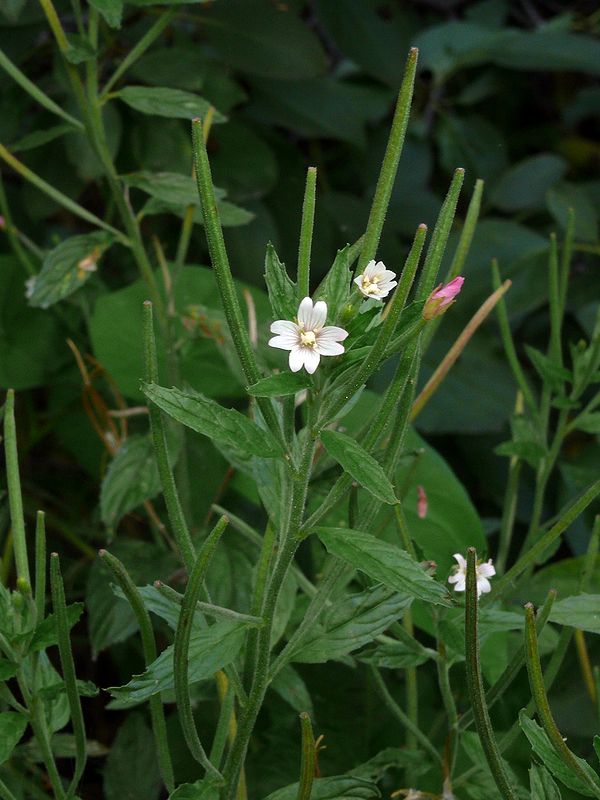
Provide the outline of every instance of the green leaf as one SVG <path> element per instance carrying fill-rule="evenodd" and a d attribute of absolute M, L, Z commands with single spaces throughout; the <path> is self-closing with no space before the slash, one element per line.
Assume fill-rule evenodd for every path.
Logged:
<path fill-rule="evenodd" d="M 375 645 L 377 646 L 367 649 L 357 656 L 358 660 L 379 667 L 394 669 L 404 669 L 408 667 L 416 667 L 428 661 L 431 656 L 427 652 L 425 648 L 420 645 L 415 649 L 408 647 L 406 643 L 393 641 Z"/>
<path fill-rule="evenodd" d="M 532 800 L 561 800 L 561 794 L 551 775 L 543 765 L 532 764 L 529 771 L 531 796 Z"/>
<path fill-rule="evenodd" d="M 18 665 L 4 658 L 0 658 L 0 682 L 6 681 L 15 676 L 18 670 Z"/>
<path fill-rule="evenodd" d="M 31 132 L 9 146 L 12 153 L 23 152 L 30 150 L 48 143 L 68 133 L 72 133 L 76 131 L 72 124 L 68 123 L 64 123 L 48 128 Z"/>
<path fill-rule="evenodd" d="M 310 800 L 372 800 L 372 798 L 380 798 L 381 794 L 374 783 L 357 777 L 343 775 L 324 778 L 315 778 L 312 788 Z M 265 800 L 297 800 L 299 783 L 294 783 L 270 794 Z"/>
<path fill-rule="evenodd" d="M 108 25 L 113 28 L 120 28 L 121 24 L 123 9 L 123 0 L 89 0 L 90 5 L 98 11 L 99 11 Z"/>
<path fill-rule="evenodd" d="M 285 372 L 271 375 L 246 388 L 249 395 L 263 397 L 273 397 L 294 395 L 298 392 L 310 387 L 312 383 L 310 377 L 303 372 L 299 373 Z"/>
<path fill-rule="evenodd" d="M 22 714 L 9 711 L 0 713 L 0 765 L 9 759 L 14 749 L 23 735 L 27 726 L 27 718 Z"/>
<path fill-rule="evenodd" d="M 99 260 L 114 240 L 111 236 L 104 233 L 93 233 L 88 235 L 74 236 L 64 241 L 45 256 L 40 273 L 34 277 L 28 285 L 28 296 L 30 305 L 44 309 L 69 296 L 86 283 L 97 269 Z"/>
<path fill-rule="evenodd" d="M 330 554 L 339 557 L 352 566 L 392 589 L 431 603 L 451 606 L 445 587 L 433 580 L 418 563 L 405 551 L 364 532 L 341 528 L 317 528 L 316 532 Z"/>
<path fill-rule="evenodd" d="M 246 626 L 227 620 L 222 620 L 199 632 L 192 633 L 189 652 L 189 680 L 190 684 L 211 678 L 219 670 L 231 663 L 236 657 L 244 641 Z M 115 699 L 110 703 L 110 708 L 124 709 L 133 706 L 166 689 L 170 689 L 174 686 L 173 663 L 173 646 L 169 645 L 160 655 L 142 674 L 133 676 L 129 683 L 123 686 L 108 688 Z"/>
<path fill-rule="evenodd" d="M 594 435 L 600 434 L 600 412 L 587 412 L 577 418 L 576 429 Z"/>
<path fill-rule="evenodd" d="M 128 716 L 119 729 L 108 756 L 104 770 L 104 795 L 107 800 L 158 800 L 161 784 L 152 732 L 141 714 L 135 713 Z"/>
<path fill-rule="evenodd" d="M 335 324 L 350 296 L 350 291 L 352 275 L 349 258 L 350 244 L 337 252 L 334 263 L 314 295 L 314 300 L 324 300 L 327 304 L 327 315 L 329 324 Z"/>
<path fill-rule="evenodd" d="M 540 208 L 545 204 L 546 192 L 559 182 L 566 172 L 567 165 L 564 159 L 553 154 L 546 154 L 542 153 L 524 160 L 511 166 L 498 181 L 490 197 L 491 202 L 502 211 L 513 212 Z"/>
<path fill-rule="evenodd" d="M 178 118 L 191 120 L 197 117 L 203 119 L 212 106 L 208 101 L 196 94 L 181 90 L 161 87 L 128 86 L 116 93 L 116 96 L 128 105 L 141 113 L 170 118 Z M 215 110 L 213 118 L 213 123 L 221 123 L 226 121 L 226 117 L 219 112 Z"/>
<path fill-rule="evenodd" d="M 66 34 L 67 39 L 69 46 L 65 51 L 64 56 L 71 64 L 77 65 L 96 58 L 96 51 L 88 40 L 76 34 Z"/>
<path fill-rule="evenodd" d="M 529 358 L 542 380 L 552 388 L 558 391 L 563 387 L 564 381 L 572 381 L 572 373 L 568 370 L 549 357 L 543 354 L 538 350 L 526 344 L 525 349 Z"/>
<path fill-rule="evenodd" d="M 322 663 L 340 658 L 372 641 L 375 637 L 383 633 L 392 623 L 401 618 L 412 602 L 412 597 L 403 593 L 399 593 L 380 585 L 340 599 L 327 609 L 321 622 L 316 626 L 308 637 L 303 639 L 298 648 L 290 654 L 290 661 L 305 663 Z"/>
<path fill-rule="evenodd" d="M 583 783 L 565 764 L 556 753 L 544 730 L 534 721 L 528 718 L 523 709 L 519 715 L 519 724 L 527 738 L 533 750 L 553 776 L 559 780 L 566 786 L 587 797 L 598 796 L 590 790 L 588 785 Z M 600 783 L 596 774 L 586 761 L 575 756 L 583 771 L 589 774 L 591 780 L 598 784 L 600 792 Z"/>
<path fill-rule="evenodd" d="M 50 613 L 46 617 L 36 628 L 29 645 L 29 652 L 38 652 L 58 643 L 54 613 Z M 84 604 L 80 602 L 76 602 L 67 606 L 67 618 L 70 629 L 76 624 L 81 616 L 84 608 Z"/>
<path fill-rule="evenodd" d="M 153 384 L 143 384 L 143 390 L 146 397 L 171 417 L 195 431 L 215 440 L 223 442 L 245 456 L 254 455 L 266 458 L 274 458 L 280 455 L 280 449 L 278 443 L 270 432 L 261 428 L 247 417 L 234 409 L 227 409 L 198 393 L 190 391 L 186 392 L 174 388 L 170 389 Z"/>
<path fill-rule="evenodd" d="M 228 0 L 228 2 L 214 4 L 208 13 L 202 15 L 206 35 L 225 63 L 247 74 L 289 80 L 316 76 L 325 72 L 327 65 L 326 57 L 318 38 L 307 24 L 299 19 L 294 6 L 274 6 L 266 0 L 256 0 L 250 5 L 244 0 Z"/>
<path fill-rule="evenodd" d="M 129 187 L 141 190 L 152 197 L 170 205 L 184 207 L 201 205 L 195 180 L 191 176 L 178 173 L 164 172 L 153 172 L 141 171 L 122 175 L 121 179 Z M 225 192 L 217 188 L 215 192 L 217 200 L 223 199 Z"/>
<path fill-rule="evenodd" d="M 369 454 L 351 437 L 345 434 L 328 430 L 323 430 L 320 437 L 327 451 L 357 482 L 371 493 L 375 498 L 392 505 L 398 502 L 392 485 L 380 464 Z"/>
<path fill-rule="evenodd" d="M 192 783 L 181 784 L 173 793 L 169 795 L 169 800 L 218 800 L 219 796 L 219 785 L 214 778 L 208 777 Z"/>
<path fill-rule="evenodd" d="M 562 182 L 553 187 L 547 192 L 546 201 L 548 209 L 557 223 L 565 231 L 570 209 L 573 209 L 575 216 L 574 236 L 577 241 L 596 242 L 598 238 L 598 225 L 596 209 L 592 199 L 584 188 L 572 183 Z"/>
<path fill-rule="evenodd" d="M 269 687 L 274 691 L 298 713 L 307 712 L 312 716 L 313 712 L 313 704 L 308 690 L 304 681 L 297 671 L 288 663 L 276 674 Z"/>
<path fill-rule="evenodd" d="M 580 594 L 555 602 L 550 613 L 549 620 L 555 623 L 594 633 L 600 633 L 600 595 L 588 594 Z"/>
<path fill-rule="evenodd" d="M 152 444 L 150 437 L 141 435 L 132 435 L 125 440 L 113 458 L 102 482 L 100 497 L 100 510 L 102 522 L 111 528 L 118 524 L 122 517 L 146 501 L 154 498 L 161 490 L 161 485 Z"/>
<path fill-rule="evenodd" d="M 296 317 L 298 308 L 298 301 L 296 284 L 291 281 L 287 274 L 285 266 L 279 259 L 273 245 L 268 242 L 265 260 L 265 280 L 273 313 L 274 319 L 292 320 Z"/>

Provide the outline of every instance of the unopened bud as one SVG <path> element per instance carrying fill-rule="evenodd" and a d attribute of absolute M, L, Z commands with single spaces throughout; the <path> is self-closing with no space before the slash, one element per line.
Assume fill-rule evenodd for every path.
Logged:
<path fill-rule="evenodd" d="M 424 319 L 429 320 L 442 315 L 455 301 L 455 297 L 460 293 L 464 281 L 464 277 L 458 276 L 445 285 L 440 284 L 430 295 L 427 300 L 423 309 L 422 315 Z"/>

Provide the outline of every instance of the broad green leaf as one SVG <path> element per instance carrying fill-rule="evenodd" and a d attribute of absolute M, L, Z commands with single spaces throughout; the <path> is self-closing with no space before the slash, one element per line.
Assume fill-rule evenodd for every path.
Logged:
<path fill-rule="evenodd" d="M 382 796 L 375 784 L 370 781 L 356 777 L 344 775 L 324 778 L 315 778 L 312 788 L 311 800 L 371 800 Z M 299 783 L 294 783 L 270 794 L 265 800 L 297 800 Z"/>
<path fill-rule="evenodd" d="M 349 298 L 352 275 L 352 270 L 350 269 L 349 256 L 350 244 L 339 250 L 332 266 L 315 294 L 315 300 L 324 300 L 327 304 L 327 314 L 328 324 L 335 324 L 339 318 L 340 314 Z"/>
<path fill-rule="evenodd" d="M 69 123 L 63 123 L 52 127 L 34 131 L 24 136 L 10 146 L 10 150 L 14 153 L 27 151 L 44 145 L 68 133 L 73 133 L 76 129 Z"/>
<path fill-rule="evenodd" d="M 150 437 L 141 435 L 132 435 L 125 440 L 111 461 L 102 483 L 100 497 L 100 510 L 102 522 L 111 528 L 118 524 L 122 517 L 146 501 L 154 498 L 162 490 L 155 456 Z"/>
<path fill-rule="evenodd" d="M 273 397 L 294 395 L 298 392 L 311 387 L 311 380 L 309 376 L 303 372 L 299 373 L 285 372 L 272 375 L 262 379 L 247 388 L 248 394 L 261 397 Z"/>
<path fill-rule="evenodd" d="M 371 758 L 367 761 L 349 770 L 347 774 L 357 777 L 378 782 L 385 774 L 389 769 L 394 768 L 411 767 L 423 767 L 424 758 L 423 753 L 417 750 L 410 750 L 403 747 L 388 747 L 381 751 L 375 756 Z"/>
<path fill-rule="evenodd" d="M 565 160 L 553 154 L 546 154 L 542 153 L 524 160 L 511 166 L 499 180 L 491 194 L 490 199 L 497 208 L 507 212 L 513 212 L 538 208 L 544 206 L 547 191 L 560 181 L 564 175 L 567 167 Z"/>
<path fill-rule="evenodd" d="M 245 209 L 226 200 L 218 199 L 217 206 L 222 227 L 234 227 L 248 224 L 254 217 L 253 213 Z M 143 206 L 141 213 L 145 216 L 168 213 L 173 214 L 183 219 L 186 213 L 186 208 L 181 205 L 176 205 L 156 197 L 151 197 Z M 203 219 L 200 207 L 195 205 L 192 216 L 193 222 L 197 224 L 203 225 Z"/>
<path fill-rule="evenodd" d="M 116 93 L 116 96 L 128 105 L 141 113 L 158 116 L 191 120 L 197 117 L 204 119 L 212 105 L 199 95 L 181 90 L 161 87 L 128 86 Z M 215 110 L 212 123 L 221 123 L 226 121 L 226 117 L 219 112 Z"/>
<path fill-rule="evenodd" d="M 123 0 L 89 0 L 91 6 L 100 12 L 107 24 L 113 28 L 120 28 L 123 11 Z"/>
<path fill-rule="evenodd" d="M 274 319 L 292 320 L 296 318 L 298 307 L 297 287 L 289 278 L 284 264 L 279 259 L 273 245 L 268 242 L 265 260 L 265 278 Z"/>
<path fill-rule="evenodd" d="M 600 595 L 590 594 L 580 594 L 556 601 L 552 607 L 549 619 L 553 622 L 593 633 L 600 633 Z"/>
<path fill-rule="evenodd" d="M 595 75 L 600 75 L 600 44 L 596 37 L 562 30 L 553 30 L 548 26 L 541 26 L 532 32 L 528 31 L 509 29 L 502 33 L 490 51 L 494 63 L 510 69 L 552 71 L 579 71 Z"/>
<path fill-rule="evenodd" d="M 105 765 L 103 787 L 106 800 L 155 800 L 159 797 L 161 782 L 152 732 L 141 714 L 133 713 L 128 716 L 120 727 L 113 743 Z"/>
<path fill-rule="evenodd" d="M 14 749 L 23 735 L 27 726 L 27 718 L 22 714 L 9 711 L 0 712 L 0 765 L 9 759 Z"/>
<path fill-rule="evenodd" d="M 321 434 L 321 440 L 327 451 L 343 468 L 348 473 L 362 486 L 370 492 L 375 498 L 392 505 L 398 502 L 392 485 L 380 464 L 369 454 L 350 436 L 336 431 L 324 430 Z"/>
<path fill-rule="evenodd" d="M 29 652 L 38 652 L 58 643 L 55 618 L 53 613 L 49 613 L 46 617 L 37 627 L 29 644 Z M 70 629 L 76 624 L 81 616 L 84 606 L 80 601 L 67 606 L 67 618 Z M 29 635 L 25 634 L 23 636 L 27 637 Z"/>
<path fill-rule="evenodd" d="M 587 433 L 595 435 L 600 434 L 600 412 L 589 412 L 581 415 L 577 420 L 576 428 Z"/>
<path fill-rule="evenodd" d="M 195 180 L 189 175 L 170 172 L 154 172 L 140 171 L 124 175 L 120 177 L 127 186 L 140 190 L 154 198 L 172 206 L 186 207 L 191 205 L 199 207 L 200 201 Z M 215 192 L 217 200 L 223 199 L 225 192 L 217 188 Z"/>
<path fill-rule="evenodd" d="M 248 418 L 234 409 L 227 409 L 199 393 L 189 391 L 185 392 L 175 388 L 171 389 L 153 384 L 144 384 L 143 388 L 145 396 L 171 417 L 195 431 L 215 440 L 222 441 L 245 455 L 254 455 L 266 458 L 278 457 L 280 450 L 277 442 L 269 431 L 262 429 Z"/>
<path fill-rule="evenodd" d="M 45 256 L 40 273 L 34 277 L 28 285 L 27 295 L 31 306 L 45 309 L 73 293 L 89 280 L 93 273 L 97 271 L 99 260 L 114 240 L 111 236 L 104 233 L 94 233 L 72 237 L 62 242 Z"/>
<path fill-rule="evenodd" d="M 181 784 L 173 793 L 169 795 L 169 800 L 218 800 L 219 796 L 219 784 L 215 782 L 215 778 L 207 777 L 193 783 L 189 783 Z"/>
<path fill-rule="evenodd" d="M 298 713 L 307 712 L 312 716 L 313 712 L 313 707 L 311 698 L 305 683 L 299 673 L 290 664 L 286 664 L 276 675 L 270 684 L 270 688 L 274 691 Z"/>
<path fill-rule="evenodd" d="M 446 588 L 431 578 L 420 565 L 405 551 L 364 532 L 341 528 L 317 528 L 316 532 L 329 553 L 338 557 L 375 580 L 394 590 L 431 603 L 450 606 L 450 602 Z"/>
<path fill-rule="evenodd" d="M 412 596 L 396 592 L 380 585 L 366 589 L 360 593 L 341 598 L 325 611 L 322 620 L 290 655 L 290 661 L 305 663 L 322 663 L 340 658 L 363 646 L 385 631 L 391 624 L 401 618 L 412 602 Z"/>
<path fill-rule="evenodd" d="M 560 390 L 563 386 L 564 382 L 572 380 L 572 373 L 550 358 L 531 346 L 526 345 L 525 349 L 529 358 L 540 377 L 543 381 L 556 390 Z"/>
<path fill-rule="evenodd" d="M 598 785 L 598 790 L 596 794 L 570 770 L 556 753 L 546 733 L 535 721 L 528 718 L 523 709 L 519 715 L 519 725 L 526 736 L 533 750 L 553 776 L 559 780 L 566 786 L 587 797 L 597 796 L 600 791 L 600 780 L 588 763 L 582 759 L 574 756 L 583 771 L 587 773 L 592 781 Z"/>
<path fill-rule="evenodd" d="M 531 796 L 532 800 L 561 800 L 561 794 L 552 777 L 546 768 L 542 765 L 533 764 L 529 771 Z"/>
<path fill-rule="evenodd" d="M 299 18 L 294 6 L 279 7 L 264 0 L 254 0 L 251 5 L 244 0 L 228 0 L 228 2 L 212 4 L 209 12 L 203 15 L 203 23 L 206 35 L 225 63 L 239 70 L 244 74 L 266 76 L 288 81 L 294 79 L 317 76 L 325 72 L 327 65 L 326 57 L 318 38 L 308 25 Z"/>
<path fill-rule="evenodd" d="M 16 675 L 18 669 L 18 665 L 4 658 L 0 658 L 0 682 L 8 680 Z"/>
<path fill-rule="evenodd" d="M 421 644 L 415 649 L 408 647 L 404 642 L 386 642 L 367 649 L 357 656 L 358 660 L 371 664 L 377 667 L 381 667 L 393 669 L 401 669 L 419 666 L 429 660 L 430 656 Z"/>
<path fill-rule="evenodd" d="M 55 734 L 51 740 L 52 750 L 56 758 L 76 758 L 76 748 L 75 737 L 71 734 Z M 44 757 L 42 751 L 36 740 L 32 738 L 26 744 L 19 746 L 19 752 L 23 754 L 29 759 L 36 762 L 44 762 Z M 86 744 L 86 751 L 88 756 L 93 757 L 104 757 L 108 754 L 109 750 L 106 746 L 95 740 L 87 739 Z"/>
<path fill-rule="evenodd" d="M 593 740 L 593 744 L 596 755 L 599 761 L 600 761 L 600 736 L 596 735 L 595 735 Z"/>
<path fill-rule="evenodd" d="M 598 224 L 596 208 L 592 199 L 585 189 L 573 183 L 562 182 L 556 185 L 547 192 L 546 199 L 547 206 L 555 221 L 560 225 L 562 229 L 566 229 L 569 212 L 572 208 L 575 215 L 575 224 L 574 235 L 576 240 L 587 242 L 596 242 L 598 238 Z"/>
<path fill-rule="evenodd" d="M 66 34 L 67 41 L 69 46 L 64 53 L 66 60 L 73 64 L 77 65 L 96 58 L 96 50 L 88 40 L 77 34 Z"/>
<path fill-rule="evenodd" d="M 36 685 L 43 701 L 49 732 L 53 734 L 66 726 L 70 718 L 70 710 L 66 692 L 55 692 L 51 689 L 62 682 L 62 678 L 52 665 L 45 651 L 41 651 L 38 655 L 36 678 Z M 25 659 L 22 664 L 26 680 L 30 682 L 33 678 L 33 659 Z M 50 688 L 49 697 L 45 698 L 43 692 Z"/>
<path fill-rule="evenodd" d="M 192 633 L 189 652 L 189 680 L 190 684 L 211 678 L 219 670 L 231 663 L 236 657 L 243 643 L 245 635 L 245 626 L 228 620 L 222 620 L 199 632 Z M 133 676 L 129 683 L 123 686 L 108 688 L 114 698 L 109 707 L 122 709 L 131 707 L 166 689 L 172 689 L 174 684 L 173 667 L 173 646 L 169 645 L 160 655 L 142 674 Z"/>

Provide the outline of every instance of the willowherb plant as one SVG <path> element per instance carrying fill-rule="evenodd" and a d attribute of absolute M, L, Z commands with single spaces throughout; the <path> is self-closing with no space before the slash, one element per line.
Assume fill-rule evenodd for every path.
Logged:
<path fill-rule="evenodd" d="M 140 588 L 110 547 L 99 552 L 115 583 L 115 592 L 129 602 L 140 632 L 145 670 L 121 686 L 109 688 L 112 709 L 128 709 L 147 701 L 161 776 L 170 797 L 179 800 L 228 800 L 257 797 L 247 773 L 249 750 L 268 691 L 275 691 L 300 714 L 301 761 L 296 782 L 269 795 L 269 800 L 376 798 L 387 773 L 404 782 L 393 795 L 414 798 L 559 798 L 558 781 L 582 796 L 600 797 L 600 779 L 588 763 L 571 751 L 557 727 L 546 697 L 573 637 L 569 613 L 581 620 L 597 613 L 598 596 L 587 594 L 597 554 L 600 526 L 596 522 L 577 596 L 557 600 L 553 591 L 538 612 L 528 603 L 523 616 L 504 600 L 517 585 L 524 593 L 534 568 L 549 559 L 565 530 L 600 493 L 598 480 L 552 520 L 543 521 L 543 501 L 563 440 L 571 430 L 598 431 L 598 394 L 591 391 L 600 367 L 600 320 L 590 344 L 571 347 L 569 363 L 563 353 L 562 332 L 573 232 L 570 224 L 559 263 L 557 239 L 551 239 L 549 271 L 551 338 L 547 353 L 529 351 L 540 385 L 535 390 L 519 365 L 503 299 L 508 287 L 494 266 L 494 290 L 417 396 L 421 360 L 442 317 L 460 297 L 462 271 L 478 215 L 482 184 L 478 181 L 450 268 L 441 281 L 440 274 L 463 180 L 463 170 L 457 169 L 427 246 L 427 227 L 420 224 L 402 269 L 377 262 L 379 243 L 408 123 L 417 58 L 411 49 L 366 230 L 359 241 L 342 249 L 320 286 L 311 288 L 310 271 L 317 170 L 308 170 L 295 282 L 269 245 L 264 274 L 273 313 L 267 350 L 243 313 L 226 252 L 206 148 L 207 124 L 193 121 L 194 168 L 209 251 L 233 349 L 247 388 L 248 410 L 229 409 L 187 386 L 170 388 L 161 383 L 154 321 L 169 347 L 169 381 L 178 382 L 171 297 L 158 289 L 137 225 L 117 183 L 114 194 L 127 233 L 109 230 L 111 236 L 126 238 L 153 295 L 144 305 L 144 379 L 153 449 L 168 515 L 168 529 L 187 579 L 183 595 L 163 581 Z M 511 458 L 497 555 L 483 562 L 472 545 L 454 555 L 458 565 L 450 575 L 424 556 L 429 549 L 407 517 L 406 496 L 419 455 L 409 443 L 412 421 L 435 392 L 477 328 L 496 307 L 505 350 L 519 389 L 512 439 L 496 451 Z M 56 799 L 75 797 L 89 751 L 79 697 L 96 689 L 77 680 L 69 633 L 82 608 L 66 603 L 58 556 L 51 555 L 52 615 L 45 608 L 47 562 L 43 513 L 38 514 L 32 582 L 18 469 L 12 392 L 4 407 L 6 465 L 17 579 L 15 592 L 0 586 L 0 702 L 0 761 L 8 760 L 28 727 Z M 293 664 L 335 661 L 364 666 L 366 678 L 404 734 L 403 747 L 390 747 L 342 775 L 321 775 L 306 686 Z M 173 469 L 171 420 L 211 439 L 235 469 L 254 482 L 263 507 L 263 533 L 218 505 L 216 525 L 189 525 Z M 219 607 L 206 587 L 213 557 L 230 527 L 245 539 L 256 555 L 248 607 Z M 481 667 L 481 643 L 493 633 L 518 628 L 525 638 L 487 689 Z M 489 712 L 526 667 L 532 700 L 499 736 Z M 534 512 L 519 554 L 513 533 L 520 473 L 529 466 L 535 474 Z M 427 734 L 419 718 L 419 680 L 434 675 L 444 711 L 440 722 Z M 529 788 L 503 755 L 522 733 L 534 754 Z M 198 765 L 198 781 L 177 784 L 172 749 L 186 746 Z M 197 686 L 212 683 L 220 706 L 215 726 L 196 713 Z M 71 720 L 74 767 L 67 780 L 57 765 L 60 731 Z M 562 626 L 545 669 L 541 665 L 540 641 L 550 621 Z M 395 368 L 381 397 L 362 390 L 386 362 Z M 164 619 L 174 631 L 173 641 L 159 652 L 150 612 Z M 175 703 L 183 741 L 168 738 L 164 705 Z M 389 673 L 404 671 L 406 698 L 396 698 Z M 1 772 L 0 796 L 6 800 L 18 797 L 8 776 Z M 427 487 L 420 487 L 419 518 L 428 517 Z M 45 651 L 58 645 L 60 676 Z M 296 586 L 302 592 L 301 613 L 291 615 L 296 599 Z M 465 530 L 464 544 L 483 546 Z M 455 546 L 440 544 L 449 560 Z M 318 568 L 305 569 L 310 552 Z M 107 162 L 109 183 L 119 181 Z M 90 117 L 90 136 L 101 123 Z"/>

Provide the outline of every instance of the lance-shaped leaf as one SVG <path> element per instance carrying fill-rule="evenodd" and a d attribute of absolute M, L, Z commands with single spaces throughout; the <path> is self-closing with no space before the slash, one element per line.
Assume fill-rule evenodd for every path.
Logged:
<path fill-rule="evenodd" d="M 192 634 L 189 651 L 189 680 L 190 684 L 211 678 L 219 670 L 231 663 L 236 657 L 243 643 L 246 626 L 239 623 L 223 620 L 199 632 Z M 109 707 L 122 709 L 133 706 L 166 689 L 172 689 L 174 685 L 173 645 L 166 648 L 156 660 L 142 674 L 133 676 L 129 683 L 120 687 L 112 687 L 109 690 L 115 699 Z"/>
<path fill-rule="evenodd" d="M 162 87 L 128 86 L 116 93 L 119 98 L 129 106 L 142 113 L 170 118 L 179 118 L 191 120 L 198 117 L 204 118 L 212 106 L 208 101 L 196 94 L 181 90 Z M 226 117 L 218 111 L 214 111 L 213 123 L 221 123 L 226 121 Z"/>
<path fill-rule="evenodd" d="M 405 551 L 369 534 L 351 529 L 323 527 L 317 528 L 316 532 L 329 553 L 338 557 L 375 580 L 392 589 L 431 603 L 450 606 L 451 602 L 445 587 L 432 579 L 415 559 Z"/>
<path fill-rule="evenodd" d="M 287 274 L 285 266 L 279 259 L 273 245 L 268 243 L 265 261 L 265 280 L 273 313 L 275 319 L 293 320 L 298 311 L 297 292 L 296 286 L 291 280 Z"/>
<path fill-rule="evenodd" d="M 342 249 L 338 251 L 332 267 L 315 293 L 315 300 L 324 300 L 328 307 L 328 317 L 331 325 L 337 320 L 350 295 L 352 272 L 350 268 L 350 256 L 352 247 L 348 245 Z"/>
<path fill-rule="evenodd" d="M 169 795 L 169 800 L 218 800 L 219 796 L 219 785 L 212 776 L 208 776 L 193 783 L 189 783 L 181 784 L 173 793 Z"/>
<path fill-rule="evenodd" d="M 561 800 L 561 794 L 550 773 L 544 766 L 533 764 L 529 770 L 531 797 L 537 800 Z"/>
<path fill-rule="evenodd" d="M 321 439 L 328 452 L 355 480 L 375 497 L 385 503 L 394 504 L 398 502 L 395 495 L 393 486 L 387 477 L 381 465 L 350 436 L 334 431 L 326 430 L 321 433 Z"/>
<path fill-rule="evenodd" d="M 552 622 L 576 628 L 593 633 L 600 633 L 600 595 L 582 594 L 564 599 L 555 603 L 552 608 L 549 619 Z"/>
<path fill-rule="evenodd" d="M 370 781 L 347 775 L 315 779 L 312 787 L 311 800 L 370 800 L 381 797 L 381 793 L 375 784 Z M 265 800 L 297 800 L 299 784 L 296 782 L 269 795 Z"/>
<path fill-rule="evenodd" d="M 22 737 L 27 726 L 27 718 L 22 714 L 9 711 L 0 713 L 0 765 L 9 759 L 15 747 Z"/>
<path fill-rule="evenodd" d="M 303 371 L 298 373 L 286 372 L 272 375 L 262 379 L 247 388 L 247 393 L 253 396 L 268 397 L 286 396 L 293 395 L 302 390 L 310 387 L 312 382 L 309 376 Z"/>
<path fill-rule="evenodd" d="M 27 294 L 30 306 L 46 308 L 70 295 L 83 286 L 96 270 L 99 261 L 105 251 L 114 241 L 113 237 L 105 233 L 94 233 L 70 237 L 49 252 L 44 259 L 41 271 L 28 284 Z"/>
<path fill-rule="evenodd" d="M 162 490 L 151 439 L 147 436 L 134 436 L 128 438 L 119 449 L 109 466 L 101 486 L 100 505 L 102 522 L 109 527 L 115 526 L 123 516 L 147 500 L 154 498 Z"/>
<path fill-rule="evenodd" d="M 338 659 L 363 646 L 385 631 L 394 622 L 403 615 L 412 602 L 412 597 L 404 593 L 399 593 L 380 585 L 340 599 L 326 611 L 321 624 L 315 627 L 308 638 L 302 640 L 297 649 L 290 654 L 290 661 L 309 663 L 324 663 L 329 660 Z"/>
<path fill-rule="evenodd" d="M 124 3 L 123 0 L 89 0 L 90 5 L 98 11 L 99 11 L 108 25 L 113 28 L 121 28 L 121 23 Z"/>
<path fill-rule="evenodd" d="M 174 419 L 195 431 L 215 440 L 223 442 L 232 447 L 243 457 L 254 455 L 266 458 L 276 458 L 281 452 L 276 440 L 268 430 L 262 429 L 247 417 L 234 409 L 227 409 L 199 393 L 189 390 L 185 392 L 175 388 L 170 389 L 153 384 L 143 384 L 143 391 L 147 398 Z"/>

